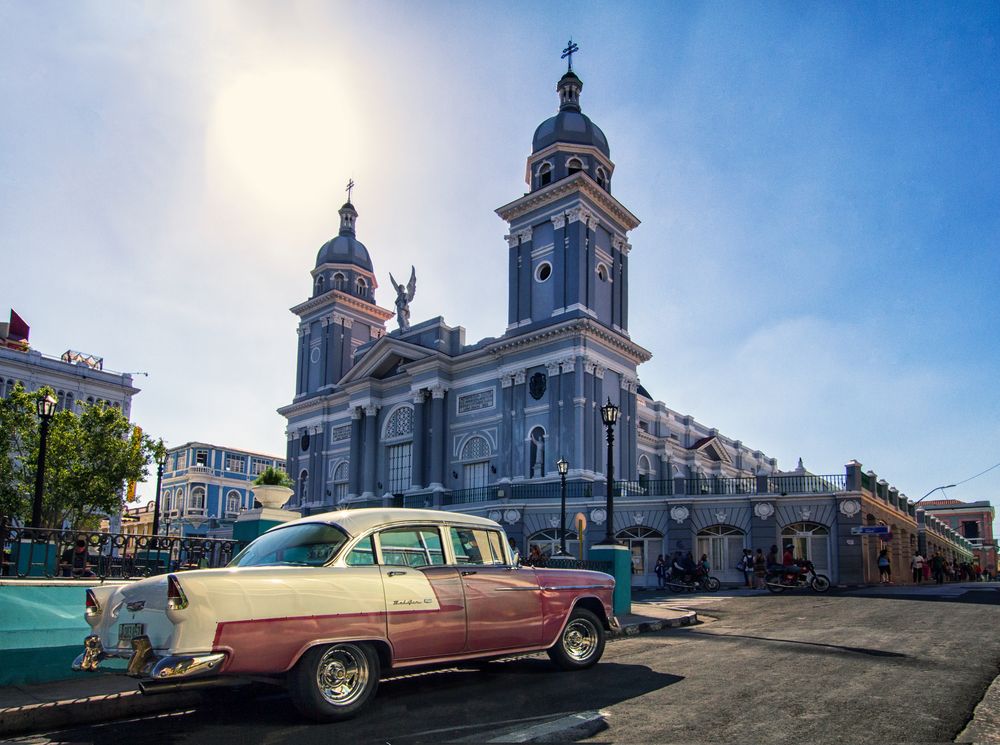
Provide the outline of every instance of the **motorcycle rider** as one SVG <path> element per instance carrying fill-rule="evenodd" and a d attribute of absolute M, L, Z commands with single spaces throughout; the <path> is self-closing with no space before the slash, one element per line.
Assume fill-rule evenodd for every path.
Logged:
<path fill-rule="evenodd" d="M 787 574 L 792 574 L 797 575 L 801 573 L 801 568 L 796 562 L 794 556 L 794 544 L 788 544 L 785 549 L 782 564 L 782 571 Z"/>

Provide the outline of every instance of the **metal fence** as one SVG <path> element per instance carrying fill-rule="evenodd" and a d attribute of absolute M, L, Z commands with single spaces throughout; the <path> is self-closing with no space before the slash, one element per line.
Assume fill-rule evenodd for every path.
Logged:
<path fill-rule="evenodd" d="M 100 579 L 130 579 L 189 569 L 225 567 L 239 550 L 239 543 L 233 540 L 171 536 L 158 536 L 12 527 L 0 529 L 2 540 L 2 558 L 0 562 L 0 577 L 7 579 L 78 577 L 90 577 Z M 84 541 L 84 551 L 76 551 L 78 541 Z"/>
<path fill-rule="evenodd" d="M 541 558 L 521 561 L 523 565 L 530 566 L 547 568 L 578 569 L 603 572 L 609 574 L 613 574 L 613 562 L 572 559 L 573 560 L 555 559 L 543 555 Z"/>
<path fill-rule="evenodd" d="M 513 500 L 548 499 L 561 500 L 561 482 L 556 482 L 517 484 L 512 486 L 511 494 Z M 591 498 L 593 494 L 593 484 L 589 482 L 567 482 L 566 487 L 567 498 Z"/>

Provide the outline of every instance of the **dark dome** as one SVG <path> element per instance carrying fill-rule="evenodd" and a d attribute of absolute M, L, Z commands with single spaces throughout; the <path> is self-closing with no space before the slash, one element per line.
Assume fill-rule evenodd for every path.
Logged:
<path fill-rule="evenodd" d="M 576 111 L 564 110 L 540 124 L 534 133 L 532 153 L 535 153 L 557 142 L 590 145 L 596 147 L 606 156 L 610 158 L 610 150 L 606 137 L 599 127 L 595 124 L 585 115 Z"/>
<path fill-rule="evenodd" d="M 366 247 L 353 236 L 340 234 L 323 245 L 317 254 L 316 267 L 326 263 L 342 263 L 353 264 L 373 273 L 373 265 Z"/>

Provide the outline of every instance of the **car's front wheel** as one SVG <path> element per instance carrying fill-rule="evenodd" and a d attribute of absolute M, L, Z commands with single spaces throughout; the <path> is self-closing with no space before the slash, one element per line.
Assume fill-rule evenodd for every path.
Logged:
<path fill-rule="evenodd" d="M 373 697 L 378 686 L 380 670 L 378 655 L 368 643 L 344 643 L 315 647 L 306 652 L 289 675 L 289 690 L 293 703 L 302 714 L 317 721 L 336 721 L 350 718 L 357 714 Z"/>
<path fill-rule="evenodd" d="M 606 640 L 605 630 L 601 622 L 594 613 L 583 608 L 577 608 L 572 613 L 562 633 L 556 643 L 548 651 L 548 655 L 557 665 L 567 670 L 577 670 L 589 668 L 598 662 L 603 653 Z"/>

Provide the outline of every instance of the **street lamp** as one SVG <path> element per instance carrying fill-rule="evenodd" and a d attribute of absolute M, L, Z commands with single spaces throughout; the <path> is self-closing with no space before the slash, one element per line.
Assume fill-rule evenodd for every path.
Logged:
<path fill-rule="evenodd" d="M 613 524 L 614 510 L 613 506 L 614 472 L 613 453 L 614 429 L 620 409 L 611 403 L 609 396 L 607 403 L 601 409 L 602 419 L 607 431 L 607 494 L 606 523 L 607 527 L 604 545 L 615 545 L 616 543 L 613 532 Z"/>
<path fill-rule="evenodd" d="M 157 476 L 155 500 L 155 506 L 152 531 L 153 537 L 158 536 L 159 532 L 159 523 L 161 499 L 161 493 L 162 477 L 167 458 L 167 452 L 163 445 L 160 439 L 156 458 L 157 466 Z"/>
<path fill-rule="evenodd" d="M 956 486 L 956 484 L 949 484 L 936 487 L 928 492 L 915 502 L 913 503 L 916 504 L 922 501 L 931 494 L 939 490 L 947 489 L 948 488 L 952 488 Z"/>
<path fill-rule="evenodd" d="M 37 414 L 41 421 L 38 461 L 36 471 L 34 498 L 32 513 L 31 527 L 39 528 L 41 523 L 42 501 L 47 440 L 49 423 L 54 415 L 58 400 L 49 393 L 37 400 Z"/>
<path fill-rule="evenodd" d="M 560 543 L 560 547 L 557 556 L 562 557 L 568 556 L 566 548 L 566 477 L 568 472 L 569 464 L 564 458 L 560 458 L 556 463 L 557 469 L 560 475 L 561 483 L 561 513 L 560 524 L 561 528 Z"/>

